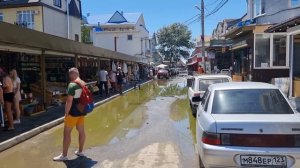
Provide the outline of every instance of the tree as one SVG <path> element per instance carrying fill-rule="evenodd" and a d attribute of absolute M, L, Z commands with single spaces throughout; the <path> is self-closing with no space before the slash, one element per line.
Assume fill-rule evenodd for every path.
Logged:
<path fill-rule="evenodd" d="M 81 29 L 81 38 L 83 43 L 91 43 L 90 38 L 90 29 L 88 27 L 84 26 L 82 26 Z"/>
<path fill-rule="evenodd" d="M 158 40 L 159 52 L 164 56 L 164 60 L 171 61 L 179 61 L 181 57 L 187 58 L 190 54 L 189 55 L 189 50 L 194 47 L 194 43 L 191 40 L 191 32 L 186 25 L 179 23 L 175 23 L 173 24 L 162 28 L 158 31 L 157 36 Z"/>

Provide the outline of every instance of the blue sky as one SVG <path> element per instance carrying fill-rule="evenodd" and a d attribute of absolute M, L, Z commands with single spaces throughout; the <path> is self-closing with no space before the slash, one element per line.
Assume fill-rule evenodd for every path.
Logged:
<path fill-rule="evenodd" d="M 146 25 L 150 32 L 152 33 L 164 26 L 166 26 L 175 22 L 179 22 L 183 23 L 194 16 L 200 12 L 193 6 L 200 4 L 200 0 L 83 0 L 82 2 L 83 14 L 90 13 L 91 15 L 108 14 L 113 13 L 117 10 L 130 13 L 135 12 L 141 12 L 144 14 Z M 212 30 L 216 27 L 217 23 L 222 20 L 228 18 L 238 18 L 242 16 L 246 13 L 246 0 L 229 0 L 229 2 L 217 13 L 207 18 L 206 19 L 205 34 L 210 35 L 212 34 Z M 200 22 L 196 22 L 189 25 L 189 27 L 193 34 L 194 39 L 200 34 Z M 206 5 L 206 12 L 212 11 L 215 7 L 217 3 L 213 4 L 218 0 L 205 0 Z M 221 0 L 217 1 L 220 2 Z"/>

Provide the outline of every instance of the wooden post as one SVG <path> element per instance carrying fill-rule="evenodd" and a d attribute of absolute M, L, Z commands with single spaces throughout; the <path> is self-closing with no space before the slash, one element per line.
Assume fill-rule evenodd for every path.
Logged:
<path fill-rule="evenodd" d="M 45 50 L 43 50 L 42 53 L 40 61 L 41 61 L 41 82 L 42 86 L 41 86 L 43 97 L 44 105 L 47 101 L 46 102 L 47 97 L 46 88 L 47 84 L 46 69 L 45 64 L 46 66 L 45 59 Z"/>
<path fill-rule="evenodd" d="M 79 65 L 78 62 L 78 54 L 75 54 L 75 67 L 78 68 L 80 67 L 77 65 Z"/>

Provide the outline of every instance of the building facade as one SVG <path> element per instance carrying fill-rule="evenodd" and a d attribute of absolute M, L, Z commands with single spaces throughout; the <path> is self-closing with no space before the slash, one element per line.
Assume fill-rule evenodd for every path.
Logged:
<path fill-rule="evenodd" d="M 247 0 L 247 4 L 248 4 L 247 8 L 248 10 L 247 15 L 248 19 L 256 19 L 256 23 L 259 24 L 269 24 L 280 23 L 294 17 L 294 16 L 299 15 L 300 11 L 300 0 Z"/>
<path fill-rule="evenodd" d="M 151 56 L 151 40 L 149 37 L 149 32 L 146 27 L 143 15 L 142 13 L 125 13 L 117 11 L 113 14 L 104 15 L 96 16 L 90 16 L 88 19 L 89 24 L 85 25 L 90 28 L 90 38 L 94 46 L 100 47 L 118 52 L 124 53 L 130 55 L 140 58 L 142 62 L 147 62 Z"/>
<path fill-rule="evenodd" d="M 231 57 L 233 70 L 235 74 L 241 76 L 241 79 L 245 80 L 266 82 L 270 82 L 277 78 L 289 77 L 289 72 L 290 62 L 288 54 L 288 50 L 289 46 L 285 43 L 289 40 L 286 34 L 278 32 L 265 32 L 266 29 L 275 24 L 282 22 L 299 15 L 300 11 L 300 0 L 247 0 L 247 14 L 230 30 L 224 35 L 226 39 L 234 41 L 230 47 Z"/>
<path fill-rule="evenodd" d="M 24 27 L 42 32 L 61 37 L 71 39 L 77 41 L 81 41 L 81 14 L 82 16 L 81 7 L 81 0 L 17 0 L 0 0 L 0 21 L 18 25 Z"/>

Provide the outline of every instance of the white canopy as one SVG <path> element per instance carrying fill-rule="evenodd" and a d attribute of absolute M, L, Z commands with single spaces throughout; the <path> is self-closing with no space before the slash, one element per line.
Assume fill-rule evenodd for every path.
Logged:
<path fill-rule="evenodd" d="M 162 64 L 159 65 L 155 67 L 160 68 L 164 68 L 168 67 L 168 65 Z"/>

